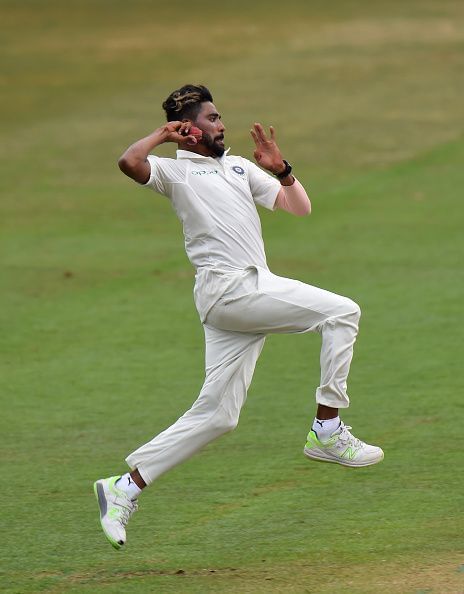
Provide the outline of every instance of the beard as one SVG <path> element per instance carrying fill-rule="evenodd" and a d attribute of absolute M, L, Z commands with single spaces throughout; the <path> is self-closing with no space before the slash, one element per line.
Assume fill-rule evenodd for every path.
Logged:
<path fill-rule="evenodd" d="M 202 138 L 200 142 L 209 149 L 215 156 L 220 157 L 224 154 L 225 150 L 223 143 L 218 142 L 224 140 L 224 134 L 214 138 L 210 135 L 204 132 L 203 133 Z"/>

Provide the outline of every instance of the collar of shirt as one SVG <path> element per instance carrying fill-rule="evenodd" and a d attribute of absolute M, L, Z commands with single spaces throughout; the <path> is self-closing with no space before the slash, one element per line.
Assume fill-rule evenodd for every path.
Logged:
<path fill-rule="evenodd" d="M 221 161 L 223 157 L 227 156 L 230 149 L 229 147 L 224 153 L 222 157 L 207 157 L 203 155 L 191 151 L 181 150 L 177 150 L 176 153 L 177 159 L 193 159 L 191 160 L 199 159 L 206 160 Z"/>

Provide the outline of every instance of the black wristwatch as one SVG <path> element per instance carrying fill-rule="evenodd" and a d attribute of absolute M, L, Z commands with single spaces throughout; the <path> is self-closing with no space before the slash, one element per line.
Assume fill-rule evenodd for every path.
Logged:
<path fill-rule="evenodd" d="M 284 171 L 278 174 L 274 174 L 279 180 L 283 179 L 289 175 L 292 171 L 292 167 L 286 160 L 282 160 L 285 165 L 285 167 Z"/>

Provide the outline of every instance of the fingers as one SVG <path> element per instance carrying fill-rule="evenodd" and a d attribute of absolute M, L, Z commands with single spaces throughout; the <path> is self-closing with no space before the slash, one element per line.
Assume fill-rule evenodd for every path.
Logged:
<path fill-rule="evenodd" d="M 252 129 L 251 128 L 250 132 L 253 139 L 255 143 L 256 147 L 259 147 L 259 143 L 260 145 L 256 132 Z"/>
<path fill-rule="evenodd" d="M 263 128 L 261 124 L 255 123 L 250 131 L 256 146 L 258 149 L 264 143 L 268 140 L 267 139 Z"/>
<path fill-rule="evenodd" d="M 186 121 L 181 124 L 177 132 L 181 137 L 180 143 L 181 141 L 188 145 L 192 146 L 196 145 L 201 137 L 201 131 L 193 126 L 190 121 Z M 194 130 L 196 131 L 197 135 L 193 134 Z"/>
<path fill-rule="evenodd" d="M 177 139 L 177 142 L 186 143 L 184 144 L 191 145 L 196 145 L 198 142 L 198 138 L 193 135 L 194 134 L 189 134 L 185 131 L 180 133 Z"/>
<path fill-rule="evenodd" d="M 191 125 L 190 122 L 186 121 L 183 121 L 178 129 L 178 132 L 182 135 L 187 136 L 190 130 Z"/>
<path fill-rule="evenodd" d="M 250 131 L 251 134 L 255 142 L 256 146 L 258 146 L 261 144 L 266 143 L 270 141 L 275 141 L 275 130 L 273 126 L 270 126 L 270 139 L 267 135 L 263 127 L 260 123 L 255 123 Z"/>
<path fill-rule="evenodd" d="M 253 127 L 258 138 L 261 142 L 265 142 L 267 141 L 267 137 L 263 127 L 260 123 L 255 123 Z"/>
<path fill-rule="evenodd" d="M 168 128 L 172 131 L 178 131 L 184 126 L 186 122 L 176 121 L 169 121 L 167 124 L 167 128 Z"/>

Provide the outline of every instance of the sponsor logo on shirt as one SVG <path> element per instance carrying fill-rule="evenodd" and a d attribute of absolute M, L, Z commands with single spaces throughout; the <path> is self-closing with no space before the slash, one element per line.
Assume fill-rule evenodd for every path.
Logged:
<path fill-rule="evenodd" d="M 208 175 L 217 174 L 220 172 L 216 169 L 214 170 L 195 170 L 191 171 L 192 175 Z"/>
<path fill-rule="evenodd" d="M 243 176 L 245 174 L 245 170 L 241 167 L 236 165 L 232 167 L 232 170 L 239 175 Z"/>

